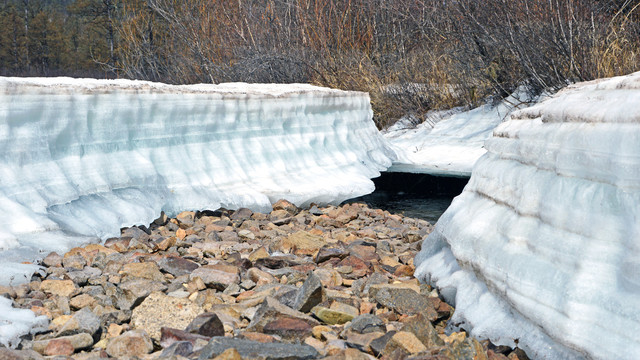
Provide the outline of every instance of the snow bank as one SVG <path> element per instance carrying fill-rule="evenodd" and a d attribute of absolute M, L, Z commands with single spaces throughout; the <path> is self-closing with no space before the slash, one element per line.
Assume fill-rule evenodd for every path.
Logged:
<path fill-rule="evenodd" d="M 423 173 L 434 175 L 469 177 L 474 165 L 479 158 L 486 153 L 484 143 L 491 135 L 493 131 L 513 110 L 527 106 L 530 99 L 522 89 L 496 105 L 488 104 L 465 112 L 461 108 L 431 114 L 427 120 L 414 128 L 398 126 L 393 126 L 385 131 L 384 135 L 391 145 L 399 157 L 388 170 L 394 172 Z"/>
<path fill-rule="evenodd" d="M 249 207 L 255 210 L 267 210 L 278 198 L 285 198 L 300 206 L 312 203 L 336 203 L 374 191 L 374 186 L 370 179 L 389 166 L 394 156 L 373 124 L 369 98 L 366 93 L 341 91 L 305 85 L 258 85 L 236 84 L 176 86 L 138 81 L 55 78 L 0 78 L 0 216 L 5 224 L 0 229 L 0 284 L 26 282 L 38 267 L 21 262 L 36 259 L 51 251 L 63 252 L 76 245 L 118 235 L 120 227 L 149 223 L 163 211 L 169 214 L 184 210 Z M 8 321 L 4 310 L 0 310 L 0 326 Z M 6 333 L 0 333 L 0 342 L 7 343 Z"/>
<path fill-rule="evenodd" d="M 640 189 L 640 72 L 631 75 L 570 86 L 550 99 L 532 107 L 514 113 L 508 121 L 498 126 L 486 144 L 487 154 L 478 161 L 467 187 L 440 219 L 433 233 L 426 239 L 416 260 L 418 277 L 436 284 L 457 305 L 453 321 L 478 336 L 511 345 L 518 339 L 519 346 L 538 358 L 568 358 L 633 359 L 640 353 Z"/>

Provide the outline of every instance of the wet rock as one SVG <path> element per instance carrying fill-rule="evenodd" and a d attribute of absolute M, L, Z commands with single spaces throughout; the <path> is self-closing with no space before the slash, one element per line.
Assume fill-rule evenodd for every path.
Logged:
<path fill-rule="evenodd" d="M 154 340 L 160 340 L 160 328 L 167 327 L 182 329 L 186 328 L 196 317 L 199 314 L 203 312 L 201 307 L 187 299 L 180 299 L 167 296 L 160 292 L 155 292 L 150 295 L 137 307 L 133 310 L 131 322 L 136 329 L 144 329 Z"/>
<path fill-rule="evenodd" d="M 224 330 L 223 323 L 215 313 L 204 313 L 199 315 L 186 327 L 185 331 L 192 333 L 210 337 L 219 336 L 224 336 Z"/>
<path fill-rule="evenodd" d="M 140 356 L 151 353 L 153 350 L 153 346 L 150 336 L 143 330 L 132 330 L 109 340 L 106 349 L 107 355 L 118 358 Z"/>
<path fill-rule="evenodd" d="M 264 343 L 241 339 L 218 337 L 214 337 L 200 352 L 198 359 L 203 360 L 212 358 L 221 354 L 228 349 L 235 348 L 242 358 L 261 360 L 277 360 L 281 359 L 294 360 L 314 359 L 318 357 L 318 353 L 313 347 L 306 345 L 302 345 L 275 343 Z"/>

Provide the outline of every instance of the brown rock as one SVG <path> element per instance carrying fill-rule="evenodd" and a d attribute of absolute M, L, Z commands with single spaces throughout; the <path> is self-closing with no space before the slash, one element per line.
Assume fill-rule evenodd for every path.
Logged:
<path fill-rule="evenodd" d="M 260 259 L 268 258 L 270 255 L 269 253 L 264 246 L 261 246 L 261 247 L 257 249 L 250 254 L 249 253 L 248 259 L 252 262 L 254 262 Z"/>
<path fill-rule="evenodd" d="M 43 280 L 40 288 L 43 292 L 55 295 L 67 297 L 71 296 L 76 290 L 75 284 L 70 280 Z"/>
<path fill-rule="evenodd" d="M 77 310 L 81 309 L 85 307 L 92 307 L 96 305 L 97 301 L 94 297 L 90 295 L 85 293 L 86 294 L 81 294 L 72 298 L 69 302 L 70 307 L 75 310 Z"/>
<path fill-rule="evenodd" d="M 420 341 L 423 344 L 429 349 L 445 345 L 443 341 L 438 335 L 438 333 L 431 323 L 422 313 L 405 320 L 402 331 L 414 334 Z"/>
<path fill-rule="evenodd" d="M 283 317 L 267 323 L 264 326 L 262 331 L 266 334 L 271 334 L 280 336 L 283 340 L 300 340 L 310 335 L 313 327 L 306 321 L 299 319 Z"/>
<path fill-rule="evenodd" d="M 162 327 L 160 331 L 160 338 L 159 342 L 162 347 L 166 348 L 177 342 L 182 342 L 186 341 L 191 343 L 195 347 L 200 343 L 208 341 L 210 337 L 192 333 L 186 331 L 173 328 Z"/>
<path fill-rule="evenodd" d="M 106 349 L 108 355 L 116 358 L 140 356 L 151 353 L 153 350 L 153 344 L 148 334 L 143 330 L 132 330 L 109 340 Z"/>
<path fill-rule="evenodd" d="M 321 236 L 313 235 L 308 232 L 304 231 L 299 231 L 295 233 L 290 235 L 286 238 L 282 240 L 282 249 L 285 251 L 289 251 L 293 252 L 298 255 L 312 255 L 326 244 L 325 239 Z"/>
<path fill-rule="evenodd" d="M 92 336 L 86 333 L 77 334 L 68 336 L 64 336 L 53 339 L 45 340 L 39 340 L 33 341 L 32 345 L 32 349 L 37 352 L 44 355 L 51 341 L 56 340 L 54 341 L 60 342 L 60 350 L 66 348 L 66 341 L 73 347 L 74 351 L 87 348 L 91 346 L 94 342 Z M 61 343 L 65 341 L 65 344 Z"/>
<path fill-rule="evenodd" d="M 281 199 L 272 205 L 273 210 L 284 210 L 293 215 L 297 214 L 299 211 L 298 207 L 293 204 L 287 200 L 283 199 Z"/>
<path fill-rule="evenodd" d="M 285 318 L 298 319 L 308 323 L 309 325 L 314 326 L 320 324 L 316 320 L 300 312 L 290 308 L 282 304 L 272 297 L 266 297 L 262 304 L 256 312 L 247 329 L 251 331 L 262 331 L 267 324 L 273 321 Z"/>
<path fill-rule="evenodd" d="M 250 268 L 247 272 L 247 276 L 251 281 L 255 282 L 257 286 L 274 283 L 278 282 L 276 278 L 272 275 L 266 272 L 254 267 L 255 268 Z"/>
<path fill-rule="evenodd" d="M 244 331 L 237 336 L 240 338 L 263 343 L 272 343 L 277 341 L 277 339 L 273 336 L 265 334 L 258 332 Z"/>
<path fill-rule="evenodd" d="M 44 354 L 48 356 L 56 356 L 54 355 L 68 356 L 74 353 L 75 350 L 71 342 L 67 339 L 51 339 L 44 350 Z"/>
<path fill-rule="evenodd" d="M 63 260 L 62 256 L 61 256 L 55 252 L 50 252 L 43 260 L 43 264 L 49 267 L 60 267 L 62 264 L 62 260 Z"/>
<path fill-rule="evenodd" d="M 160 271 L 158 265 L 154 262 L 144 262 L 140 263 L 133 263 L 125 264 L 120 272 L 120 275 L 135 278 L 140 278 L 152 280 L 161 282 L 165 281 L 165 278 Z"/>
<path fill-rule="evenodd" d="M 338 267 L 349 267 L 352 269 L 347 273 L 342 274 L 343 277 L 350 279 L 356 279 L 361 278 L 372 273 L 372 271 L 367 263 L 358 257 L 356 256 L 349 256 L 338 263 Z"/>
<path fill-rule="evenodd" d="M 427 350 L 426 346 L 413 334 L 408 332 L 400 331 L 393 335 L 383 350 L 383 354 L 391 354 L 395 350 L 399 348 L 406 352 L 410 354 L 414 354 L 425 351 Z"/>
<path fill-rule="evenodd" d="M 221 354 L 215 357 L 214 360 L 243 360 L 241 356 L 238 351 L 234 348 L 229 348 L 221 353 Z"/>

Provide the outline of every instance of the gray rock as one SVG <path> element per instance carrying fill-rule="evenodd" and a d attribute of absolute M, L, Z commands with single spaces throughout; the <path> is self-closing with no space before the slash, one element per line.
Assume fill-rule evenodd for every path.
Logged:
<path fill-rule="evenodd" d="M 224 336 L 225 332 L 224 329 L 223 324 L 219 318 L 215 313 L 204 313 L 199 315 L 189 324 L 185 330 L 187 332 L 201 335 L 210 337 L 219 336 Z"/>
<path fill-rule="evenodd" d="M 179 341 L 172 344 L 168 347 L 163 350 L 159 358 L 170 358 L 178 356 L 187 357 L 193 353 L 194 347 L 192 343 L 188 341 Z"/>
<path fill-rule="evenodd" d="M 73 335 L 58 337 L 53 339 L 33 341 L 32 344 L 32 349 L 39 353 L 44 354 L 48 346 L 51 341 L 68 341 L 75 350 L 85 349 L 93 345 L 94 341 L 91 335 L 83 333 Z"/>
<path fill-rule="evenodd" d="M 396 287 L 390 286 L 382 286 L 378 285 L 369 289 L 369 295 L 377 302 L 382 305 L 394 310 L 399 313 L 411 315 L 424 314 L 429 321 L 434 321 L 438 318 L 438 314 L 426 297 L 409 288 Z"/>
<path fill-rule="evenodd" d="M 376 356 L 380 355 L 384 350 L 387 345 L 387 344 L 396 333 L 396 331 L 390 331 L 384 335 L 372 341 L 371 340 L 370 347 Z"/>
<path fill-rule="evenodd" d="M 158 262 L 159 267 L 164 271 L 177 277 L 183 275 L 189 274 L 200 266 L 196 263 L 181 257 L 172 257 L 166 257 L 162 259 Z"/>
<path fill-rule="evenodd" d="M 324 290 L 319 277 L 313 273 L 311 273 L 298 292 L 295 299 L 293 308 L 302 312 L 309 312 L 312 308 L 320 303 L 324 300 Z"/>
<path fill-rule="evenodd" d="M 303 313 L 288 307 L 282 304 L 272 297 L 266 297 L 261 306 L 259 307 L 249 325 L 248 330 L 259 332 L 263 330 L 264 326 L 273 321 L 284 318 L 290 318 L 303 320 L 312 326 L 319 325 L 318 321 Z"/>
<path fill-rule="evenodd" d="M 319 356 L 318 352 L 312 347 L 307 345 L 302 345 L 278 343 L 264 343 L 241 339 L 221 337 L 213 337 L 210 341 L 200 352 L 198 359 L 203 360 L 212 358 L 231 348 L 235 348 L 241 356 L 243 358 L 261 360 L 293 360 L 314 359 Z"/>
<path fill-rule="evenodd" d="M 251 218 L 251 216 L 253 213 L 250 209 L 246 208 L 241 208 L 237 210 L 230 216 L 231 220 L 240 222 Z"/>
<path fill-rule="evenodd" d="M 378 317 L 374 315 L 370 314 L 364 314 L 356 317 L 352 320 L 349 329 L 358 333 L 363 334 L 375 332 L 386 332 L 386 327 L 384 321 Z"/>
<path fill-rule="evenodd" d="M 193 271 L 190 275 L 190 279 L 194 279 L 196 277 L 200 277 L 207 286 L 220 290 L 224 290 L 228 285 L 235 283 L 239 283 L 240 279 L 237 273 L 227 272 L 218 269 L 210 268 L 203 266 Z"/>
<path fill-rule="evenodd" d="M 100 329 L 100 318 L 87 307 L 85 307 L 74 314 L 60 329 L 56 334 L 57 337 L 81 333 L 87 333 L 97 340 L 101 334 L 97 333 Z"/>
<path fill-rule="evenodd" d="M 444 342 L 438 335 L 438 333 L 429 320 L 422 314 L 418 314 L 417 316 L 405 323 L 404 328 L 403 326 L 402 331 L 413 333 L 428 349 L 436 347 L 443 346 Z"/>
<path fill-rule="evenodd" d="M 117 304 L 120 310 L 131 310 L 137 306 L 148 296 L 155 291 L 163 291 L 167 290 L 167 286 L 160 282 L 147 279 L 136 278 L 123 282 L 118 287 L 122 290 L 122 294 L 117 297 Z"/>

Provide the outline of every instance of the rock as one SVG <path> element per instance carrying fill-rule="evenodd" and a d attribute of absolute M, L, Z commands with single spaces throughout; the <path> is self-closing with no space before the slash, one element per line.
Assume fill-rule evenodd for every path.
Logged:
<path fill-rule="evenodd" d="M 350 267 L 351 271 L 341 275 L 348 279 L 356 279 L 361 278 L 371 273 L 372 271 L 367 263 L 366 264 L 363 260 L 356 256 L 348 256 L 340 262 L 337 266 L 340 267 Z"/>
<path fill-rule="evenodd" d="M 298 213 L 299 212 L 299 208 L 290 202 L 284 199 L 281 199 L 272 205 L 273 210 L 283 210 L 287 212 L 292 215 L 294 215 Z"/>
<path fill-rule="evenodd" d="M 215 357 L 214 360 L 243 360 L 239 352 L 234 348 L 229 348 L 221 353 L 221 354 Z"/>
<path fill-rule="evenodd" d="M 269 253 L 264 246 L 262 246 L 249 254 L 248 259 L 252 262 L 254 262 L 260 259 L 268 258 L 270 255 Z"/>
<path fill-rule="evenodd" d="M 253 213 L 250 209 L 246 208 L 240 208 L 234 212 L 230 217 L 230 219 L 237 222 L 241 222 L 245 220 L 250 219 Z"/>
<path fill-rule="evenodd" d="M 380 304 L 396 311 L 401 314 L 406 314 L 410 315 L 423 314 L 430 321 L 434 321 L 438 318 L 438 314 L 426 297 L 409 288 L 400 286 L 395 286 L 395 284 L 382 284 L 380 285 L 373 285 L 369 290 L 370 297 Z"/>
<path fill-rule="evenodd" d="M 147 296 L 153 292 L 167 290 L 167 286 L 159 282 L 142 278 L 138 278 L 119 283 L 118 288 L 122 290 L 122 294 L 116 298 L 117 304 L 119 309 L 124 310 L 130 310 L 139 305 Z"/>
<path fill-rule="evenodd" d="M 133 263 L 125 264 L 119 274 L 124 277 L 137 278 L 141 278 L 160 282 L 164 282 L 165 278 L 160 271 L 158 265 L 154 262 L 144 262 L 140 263 Z"/>
<path fill-rule="evenodd" d="M 306 231 L 299 231 L 290 235 L 286 238 L 282 240 L 282 250 L 293 252 L 298 255 L 312 255 L 326 244 L 326 243 L 322 236 L 314 235 Z"/>
<path fill-rule="evenodd" d="M 193 353 L 194 347 L 192 343 L 188 341 L 178 341 L 165 348 L 160 355 L 161 358 L 174 358 L 179 356 L 184 357 L 188 357 Z"/>
<path fill-rule="evenodd" d="M 327 357 L 325 357 L 324 360 L 374 360 L 375 358 L 356 349 L 352 348 L 348 348 L 339 352 L 340 353 Z"/>
<path fill-rule="evenodd" d="M 181 229 L 182 228 L 186 228 L 194 226 L 195 212 L 189 211 L 184 211 L 177 215 L 176 218 L 180 224 Z"/>
<path fill-rule="evenodd" d="M 375 332 L 386 332 L 386 327 L 384 321 L 378 317 L 374 315 L 370 314 L 364 314 L 356 317 L 352 320 L 349 329 L 357 333 L 364 334 Z"/>
<path fill-rule="evenodd" d="M 76 287 L 72 280 L 43 280 L 40 286 L 40 290 L 46 293 L 65 297 L 69 297 L 76 292 Z"/>
<path fill-rule="evenodd" d="M 265 343 L 269 343 L 276 342 L 278 341 L 275 336 L 265 334 L 263 333 L 247 331 L 243 331 L 238 337 L 243 339 L 260 342 Z"/>
<path fill-rule="evenodd" d="M 312 308 L 320 303 L 324 300 L 324 290 L 320 278 L 313 273 L 311 273 L 297 292 L 293 304 L 294 309 L 305 313 L 311 311 Z"/>
<path fill-rule="evenodd" d="M 316 320 L 296 310 L 290 308 L 282 304 L 272 297 L 267 296 L 256 312 L 247 329 L 251 331 L 255 331 L 259 332 L 263 330 L 264 326 L 273 321 L 284 318 L 299 319 L 311 325 L 312 327 L 319 324 Z"/>
<path fill-rule="evenodd" d="M 92 296 L 88 294 L 80 294 L 80 295 L 73 297 L 69 302 L 70 307 L 74 310 L 78 310 L 87 307 L 91 308 L 92 307 L 97 304 L 97 300 Z"/>
<path fill-rule="evenodd" d="M 332 308 L 328 308 L 321 306 L 316 306 L 310 311 L 317 317 L 325 323 L 331 325 L 339 324 L 343 324 L 347 322 L 352 320 L 358 314 L 358 310 L 355 308 L 345 304 L 341 304 L 339 307 Z M 355 310 L 355 315 L 353 311 L 353 310 Z"/>
<path fill-rule="evenodd" d="M 39 354 L 32 350 L 16 350 L 0 347 L 0 359 L 5 360 L 24 360 L 22 359 L 36 360 L 45 359 Z"/>
<path fill-rule="evenodd" d="M 444 341 L 439 337 L 437 332 L 431 323 L 423 314 L 419 314 L 404 322 L 404 326 L 401 331 L 409 332 L 413 334 L 429 349 L 442 346 L 444 345 Z"/>
<path fill-rule="evenodd" d="M 448 346 L 441 351 L 440 350 L 440 354 L 446 356 L 450 359 L 463 360 L 489 360 L 481 344 L 475 339 L 467 338 L 462 341 L 456 342 Z M 526 360 L 524 359 L 518 359 L 521 360 Z"/>
<path fill-rule="evenodd" d="M 223 324 L 219 318 L 216 313 L 204 313 L 199 315 L 186 327 L 185 331 L 192 333 L 210 337 L 219 336 L 224 336 L 224 329 Z"/>
<path fill-rule="evenodd" d="M 402 331 L 395 333 L 387 343 L 382 353 L 386 355 L 393 353 L 396 349 L 400 349 L 407 353 L 412 355 L 417 353 L 422 352 L 427 350 L 426 346 L 420 342 L 418 338 L 414 334 L 407 332 Z"/>
<path fill-rule="evenodd" d="M 66 254 L 65 255 L 62 261 L 64 267 L 68 269 L 82 270 L 87 263 L 87 260 L 83 256 L 79 254 L 69 255 L 70 253 L 70 252 Z"/>
<path fill-rule="evenodd" d="M 394 335 L 395 335 L 396 331 L 391 331 L 386 333 L 382 336 L 372 341 L 371 341 L 370 345 L 372 352 L 373 350 L 374 355 L 378 356 L 381 355 L 387 344 Z"/>
<path fill-rule="evenodd" d="M 67 343 L 70 344 L 74 351 L 89 348 L 94 342 L 93 338 L 89 334 L 83 333 L 68 336 L 64 336 L 52 339 L 44 340 L 37 340 L 32 342 L 32 349 L 37 352 L 41 354 L 46 354 L 47 349 L 49 346 L 50 342 L 55 340 L 59 345 L 52 345 L 51 349 L 56 348 L 62 350 L 67 349 Z"/>
<path fill-rule="evenodd" d="M 75 352 L 74 347 L 68 339 L 51 339 L 44 350 L 44 354 L 48 356 L 58 356 L 56 355 L 65 356 L 69 356 Z"/>
<path fill-rule="evenodd" d="M 87 333 L 97 340 L 99 337 L 99 332 L 101 323 L 99 317 L 88 308 L 84 308 L 76 313 L 62 325 L 56 334 L 56 337 L 81 333 Z"/>
<path fill-rule="evenodd" d="M 295 340 L 299 341 L 305 338 L 311 334 L 313 327 L 306 321 L 299 319 L 283 317 L 272 321 L 265 324 L 262 330 L 265 334 L 276 335 L 285 340 L 290 341 Z"/>
<path fill-rule="evenodd" d="M 323 246 L 318 252 L 315 258 L 315 263 L 321 263 L 328 260 L 334 258 L 343 259 L 350 254 L 344 249 L 339 247 L 327 246 Z"/>
<path fill-rule="evenodd" d="M 384 332 L 372 332 L 364 334 L 360 334 L 352 331 L 351 330 L 347 330 L 340 335 L 345 338 L 345 342 L 349 347 L 356 348 L 361 351 L 368 353 L 373 353 L 373 350 L 371 348 L 371 343 L 375 340 L 379 338 L 384 335 Z"/>
<path fill-rule="evenodd" d="M 276 278 L 272 275 L 266 272 L 254 267 L 255 268 L 250 268 L 247 272 L 247 276 L 251 281 L 255 282 L 257 286 L 274 283 L 278 282 Z"/>
<path fill-rule="evenodd" d="M 60 267 L 62 264 L 63 257 L 58 254 L 55 252 L 51 252 L 43 259 L 42 263 L 48 267 Z"/>
<path fill-rule="evenodd" d="M 216 268 L 211 267 L 211 265 L 205 265 L 193 271 L 190 275 L 190 279 L 194 279 L 196 277 L 200 277 L 207 286 L 220 290 L 224 290 L 228 285 L 235 283 L 239 283 L 240 279 L 237 273 L 223 271 Z"/>
<path fill-rule="evenodd" d="M 153 344 L 148 334 L 143 330 L 132 330 L 109 340 L 105 350 L 109 356 L 118 358 L 140 356 L 151 353 L 153 350 Z"/>
<path fill-rule="evenodd" d="M 199 314 L 203 312 L 201 307 L 187 299 L 180 299 L 167 296 L 160 292 L 153 292 L 137 307 L 133 310 L 131 322 L 135 329 L 144 329 L 154 340 L 160 340 L 160 328 L 167 327 L 182 329 L 186 328 Z"/>
<path fill-rule="evenodd" d="M 322 286 L 330 288 L 342 285 L 343 279 L 341 275 L 336 271 L 332 269 L 318 268 L 312 272 L 320 279 Z"/>
<path fill-rule="evenodd" d="M 162 327 L 159 333 L 161 333 L 159 342 L 162 347 L 166 348 L 177 342 L 182 342 L 186 341 L 191 343 L 195 347 L 199 344 L 205 344 L 209 341 L 210 337 L 192 333 L 186 331 L 173 328 Z"/>
<path fill-rule="evenodd" d="M 234 347 L 243 359 L 268 360 L 281 360 L 279 359 L 295 360 L 314 359 L 318 357 L 318 353 L 313 347 L 306 345 L 301 345 L 277 343 L 264 343 L 242 339 L 219 337 L 214 337 L 200 352 L 198 359 L 203 360 L 212 358 L 221 354 L 225 351 Z"/>

